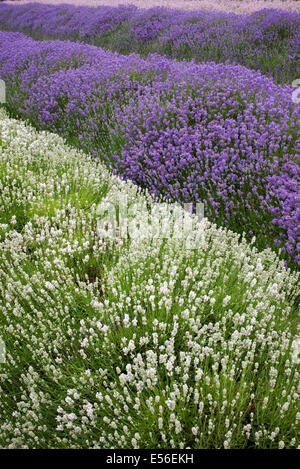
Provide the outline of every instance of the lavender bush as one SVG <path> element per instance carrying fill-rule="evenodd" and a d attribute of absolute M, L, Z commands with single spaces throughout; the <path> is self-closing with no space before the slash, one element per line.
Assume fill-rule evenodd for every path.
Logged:
<path fill-rule="evenodd" d="M 4 344 L 6 348 L 4 364 L 0 353 L 0 448 L 13 449 L 160 449 L 283 449 L 300 449 L 299 420 L 299 381 L 300 345 L 295 323 L 297 316 L 296 296 L 299 292 L 299 273 L 289 272 L 269 248 L 261 252 L 234 233 L 186 213 L 197 250 L 187 249 L 184 231 L 174 229 L 184 210 L 165 211 L 166 236 L 153 238 L 151 225 L 159 225 L 161 204 L 155 204 L 150 195 L 112 175 L 100 162 L 65 144 L 61 137 L 45 132 L 38 132 L 24 122 L 11 119 L 0 108 L 0 348 Z M 148 209 L 132 212 L 134 224 L 131 239 L 126 242 L 115 236 L 112 225 L 97 229 L 100 207 L 105 211 L 109 201 L 115 207 L 125 199 L 131 205 L 142 205 Z"/>
<path fill-rule="evenodd" d="M 96 156 L 106 155 L 106 160 L 117 174 L 138 184 L 156 196 L 175 201 L 194 203 L 198 201 L 204 202 L 206 215 L 218 225 L 224 225 L 238 232 L 246 231 L 249 239 L 255 234 L 257 245 L 261 248 L 268 246 L 276 250 L 292 267 L 300 264 L 299 221 L 299 166 L 296 159 L 296 151 L 299 144 L 297 129 L 298 112 L 290 97 L 292 89 L 288 86 L 275 85 L 272 80 L 238 65 L 179 63 L 154 54 L 145 61 L 136 55 L 123 56 L 91 46 L 57 41 L 37 42 L 18 33 L 1 32 L 0 37 L 0 77 L 7 82 L 8 106 L 11 112 L 30 119 L 38 128 L 59 132 L 72 143 Z"/>
<path fill-rule="evenodd" d="M 173 10 L 161 7 L 146 9 L 139 9 L 133 5 L 122 5 L 118 7 L 100 6 L 96 8 L 92 7 L 67 5 L 47 5 L 31 3 L 23 5 L 1 4 L 0 9 L 0 28 L 4 30 L 18 31 L 31 35 L 36 39 L 63 39 L 75 41 L 82 41 L 122 53 L 137 52 L 144 55 L 154 52 L 178 59 L 193 59 L 199 62 L 212 60 L 219 63 L 237 63 L 262 72 L 274 78 L 276 82 L 291 82 L 299 76 L 300 14 L 276 9 L 265 9 L 250 15 L 240 15 L 222 12 Z"/>

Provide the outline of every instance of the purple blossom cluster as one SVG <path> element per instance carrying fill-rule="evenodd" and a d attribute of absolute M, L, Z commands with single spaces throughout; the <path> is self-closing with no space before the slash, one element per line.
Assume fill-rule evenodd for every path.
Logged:
<path fill-rule="evenodd" d="M 11 112 L 29 119 L 39 128 L 59 132 L 71 143 L 105 160 L 122 178 L 131 180 L 156 196 L 183 203 L 204 202 L 205 214 L 219 226 L 225 226 L 238 232 L 246 231 L 250 239 L 255 234 L 258 248 L 269 246 L 276 250 L 291 265 L 300 264 L 300 219 L 299 186 L 300 172 L 297 156 L 300 141 L 298 131 L 298 109 L 291 99 L 292 87 L 276 85 L 273 80 L 239 65 L 185 62 L 180 63 L 155 54 L 143 59 L 134 54 L 123 56 L 94 46 L 60 41 L 36 41 L 19 33 L 0 32 L 0 76 L 7 84 L 8 106 Z"/>
<path fill-rule="evenodd" d="M 174 25 L 160 35 L 159 52 L 180 60 L 193 58 L 197 61 L 212 60 L 219 63 L 227 61 L 244 65 L 249 68 L 262 71 L 265 75 L 272 76 L 278 82 L 291 82 L 298 77 L 300 64 L 300 14 L 276 10 L 264 10 L 248 15 L 222 14 L 222 20 L 219 14 L 213 14 L 208 22 L 207 15 L 203 15 L 198 21 L 192 21 L 188 26 Z"/>
<path fill-rule="evenodd" d="M 213 61 L 220 63 L 237 63 L 262 72 L 280 82 L 290 83 L 299 76 L 300 38 L 300 13 L 271 9 L 265 9 L 250 15 L 201 10 L 197 11 L 174 10 L 162 7 L 156 7 L 148 9 L 140 9 L 133 5 L 121 5 L 117 7 L 103 6 L 95 7 L 66 5 L 49 5 L 31 3 L 23 5 L 0 4 L 0 28 L 4 30 L 24 32 L 36 39 L 59 39 L 85 42 L 122 53 L 137 52 L 141 54 L 154 53 L 163 54 L 176 59 L 193 59 L 198 62 Z"/>

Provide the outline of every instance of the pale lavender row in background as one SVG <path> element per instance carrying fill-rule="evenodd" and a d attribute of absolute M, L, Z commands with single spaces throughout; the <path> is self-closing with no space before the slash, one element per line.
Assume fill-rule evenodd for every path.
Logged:
<path fill-rule="evenodd" d="M 283 9 L 287 11 L 291 11 L 300 12 L 300 1 L 288 0 L 284 1 L 278 0 L 254 0 L 249 1 L 245 0 L 40 0 L 35 3 L 56 4 L 72 4 L 76 6 L 81 5 L 98 6 L 102 5 L 117 6 L 120 4 L 133 4 L 142 8 L 150 8 L 156 6 L 162 6 L 174 9 L 193 10 L 197 10 L 201 9 L 239 13 L 244 14 L 251 13 L 267 8 Z M 18 0 L 17 4 L 32 3 L 30 0 Z M 16 1 L 8 1 L 5 3 L 16 3 Z"/>
<path fill-rule="evenodd" d="M 220 226 L 225 226 L 237 232 L 248 231 L 249 236 L 255 234 L 258 248 L 270 247 L 283 255 L 286 260 L 300 264 L 298 181 L 300 169 L 296 161 L 296 151 L 300 144 L 297 129 L 298 112 L 291 100 L 289 85 L 280 86 L 260 73 L 238 65 L 208 63 L 202 64 L 177 62 L 158 55 L 152 55 L 145 59 L 136 54 L 124 56 L 89 45 L 60 41 L 35 41 L 19 33 L 0 32 L 0 76 L 7 84 L 7 104 L 13 114 L 27 118 L 39 128 L 58 132 L 74 145 L 104 160 L 119 175 L 150 191 L 155 196 L 182 203 L 205 202 L 205 215 Z"/>

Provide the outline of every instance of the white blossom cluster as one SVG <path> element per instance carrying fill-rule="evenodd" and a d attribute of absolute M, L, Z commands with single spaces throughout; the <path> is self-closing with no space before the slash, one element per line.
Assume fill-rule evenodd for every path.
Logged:
<path fill-rule="evenodd" d="M 124 196 L 133 201 L 141 200 L 149 205 L 153 203 L 149 195 L 142 194 L 133 184 L 123 182 L 113 176 L 99 163 L 68 147 L 60 137 L 44 132 L 37 132 L 24 123 L 10 119 L 0 109 L 0 335 L 6 346 L 6 362 L 0 364 L 0 448 L 299 448 L 299 401 L 300 391 L 297 329 L 297 302 L 299 275 L 286 269 L 270 249 L 261 252 L 232 232 L 218 228 L 206 219 L 198 220 L 193 226 L 197 249 L 188 249 L 180 236 L 158 237 L 153 242 L 139 230 L 128 239 L 104 236 L 96 229 L 99 203 Z"/>

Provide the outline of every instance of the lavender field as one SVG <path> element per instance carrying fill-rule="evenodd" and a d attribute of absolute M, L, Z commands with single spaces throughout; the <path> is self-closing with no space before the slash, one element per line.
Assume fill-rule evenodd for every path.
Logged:
<path fill-rule="evenodd" d="M 298 0 L 252 0 L 249 2 L 242 0 L 122 0 L 121 5 L 134 5 L 137 7 L 141 8 L 164 7 L 172 9 L 191 10 L 210 10 L 225 12 L 232 12 L 240 14 L 246 14 L 261 10 L 265 8 L 270 8 L 281 9 L 287 11 L 291 11 L 300 12 L 300 8 Z M 120 5 L 120 0 L 40 0 L 39 4 L 50 4 L 54 5 L 67 4 L 71 4 L 77 6 L 91 6 L 95 7 L 100 6 L 111 6 L 116 7 Z M 21 4 L 32 3 L 32 0 L 3 0 L 7 3 L 16 3 Z"/>
<path fill-rule="evenodd" d="M 117 6 L 112 2 L 1 2 L 0 8 L 0 243 L 0 448 L 47 449 L 267 449 L 300 448 L 299 377 L 300 175 L 299 154 L 300 10 L 295 2 L 227 2 L 177 2 L 144 4 L 138 1 Z"/>
<path fill-rule="evenodd" d="M 265 9 L 247 15 L 203 10 L 193 11 L 176 10 L 160 7 L 148 9 L 139 9 L 133 5 L 123 5 L 117 8 L 106 6 L 92 8 L 84 6 L 62 5 L 57 6 L 37 4 L 15 5 L 3 4 L 0 13 L 0 25 L 2 30 L 22 32 L 38 40 L 57 39 L 82 42 L 102 47 L 122 54 L 137 53 L 143 56 L 154 53 L 178 60 L 194 60 L 198 62 L 208 62 L 240 64 L 274 78 L 275 82 L 289 84 L 298 77 L 300 62 L 300 43 L 299 39 L 300 23 L 300 6 L 299 13 L 273 9 Z"/>

